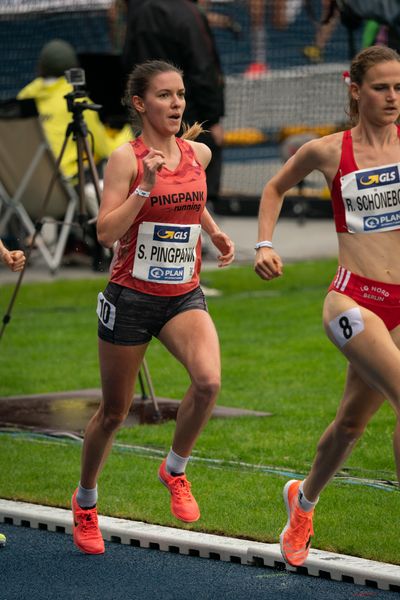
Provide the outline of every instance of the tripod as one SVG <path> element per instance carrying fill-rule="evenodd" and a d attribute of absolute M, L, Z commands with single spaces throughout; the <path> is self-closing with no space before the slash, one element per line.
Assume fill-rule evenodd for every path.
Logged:
<path fill-rule="evenodd" d="M 51 175 L 49 183 L 35 221 L 33 234 L 26 250 L 26 261 L 23 269 L 20 273 L 5 314 L 2 320 L 0 332 L 0 341 L 11 318 L 11 314 L 33 249 L 44 224 L 44 217 L 50 201 L 55 184 L 60 176 L 60 167 L 68 142 L 72 138 L 76 145 L 77 161 L 77 182 L 78 205 L 77 224 L 85 233 L 89 224 L 93 226 L 98 216 L 89 219 L 86 208 L 85 184 L 89 175 L 94 187 L 98 208 L 101 196 L 99 179 L 90 144 L 88 140 L 88 129 L 83 116 L 83 110 L 101 110 L 101 105 L 92 104 L 84 100 L 76 101 L 86 97 L 86 93 L 73 84 L 73 91 L 65 96 L 67 102 L 68 110 L 72 115 L 72 121 L 68 124 L 60 152 L 55 162 L 54 170 Z M 147 365 L 144 360 L 139 377 L 139 381 L 142 393 L 142 399 L 148 399 L 145 389 L 146 382 L 156 415 L 159 416 L 159 410 Z M 85 173 L 85 162 L 89 169 Z"/>
<path fill-rule="evenodd" d="M 41 232 L 44 223 L 44 219 L 54 186 L 60 175 L 60 165 L 66 149 L 68 141 L 72 135 L 76 144 L 78 173 L 78 196 L 79 200 L 78 223 L 84 231 L 89 222 L 85 209 L 85 175 L 84 166 L 85 152 L 89 165 L 89 174 L 93 182 L 98 205 L 100 204 L 100 186 L 97 171 L 91 149 L 88 140 L 88 131 L 82 112 L 87 109 L 100 111 L 101 106 L 84 102 L 76 102 L 76 99 L 85 97 L 86 93 L 73 84 L 73 91 L 65 96 L 67 103 L 68 111 L 72 113 L 72 120 L 68 125 L 59 155 L 56 160 L 53 172 L 35 223 L 33 235 L 25 252 L 26 260 L 24 267 L 20 273 L 9 304 L 2 320 L 2 327 L 0 331 L 0 342 L 4 333 L 5 328 L 11 319 L 11 313 L 33 250 L 38 236 Z M 90 222 L 95 223 L 96 218 Z"/>

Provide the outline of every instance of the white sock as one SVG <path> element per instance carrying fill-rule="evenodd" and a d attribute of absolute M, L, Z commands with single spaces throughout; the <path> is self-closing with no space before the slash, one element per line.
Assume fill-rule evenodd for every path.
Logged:
<path fill-rule="evenodd" d="M 314 509 L 319 499 L 319 496 L 316 501 L 312 502 L 307 499 L 304 494 L 303 489 L 303 484 L 304 482 L 302 481 L 299 487 L 299 492 L 298 499 L 300 507 L 306 512 L 309 512 Z"/>
<path fill-rule="evenodd" d="M 175 473 L 178 474 L 184 473 L 188 462 L 190 457 L 182 457 L 176 454 L 171 448 L 167 456 L 166 465 L 166 469 L 169 474 Z"/>
<path fill-rule="evenodd" d="M 78 505 L 82 508 L 89 508 L 95 506 L 97 502 L 98 494 L 97 487 L 90 489 L 83 488 L 79 482 L 78 490 L 76 498 Z"/>

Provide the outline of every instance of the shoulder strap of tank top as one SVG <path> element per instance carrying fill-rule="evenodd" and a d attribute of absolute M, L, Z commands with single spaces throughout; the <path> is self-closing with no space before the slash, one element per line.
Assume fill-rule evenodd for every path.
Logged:
<path fill-rule="evenodd" d="M 342 175 L 358 170 L 358 167 L 354 157 L 353 145 L 351 129 L 344 131 L 342 141 L 342 148 L 339 169 Z"/>

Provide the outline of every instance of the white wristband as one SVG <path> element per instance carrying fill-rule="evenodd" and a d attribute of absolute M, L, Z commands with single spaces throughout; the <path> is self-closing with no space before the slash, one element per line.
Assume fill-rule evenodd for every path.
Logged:
<path fill-rule="evenodd" d="M 134 191 L 133 193 L 141 197 L 147 198 L 149 197 L 151 192 L 149 191 L 144 190 L 139 187 L 137 187 Z"/>
<path fill-rule="evenodd" d="M 266 241 L 268 240 L 264 241 L 263 241 L 256 243 L 255 248 L 255 250 L 257 250 L 264 247 L 271 248 L 273 248 L 273 245 L 271 241 Z"/>

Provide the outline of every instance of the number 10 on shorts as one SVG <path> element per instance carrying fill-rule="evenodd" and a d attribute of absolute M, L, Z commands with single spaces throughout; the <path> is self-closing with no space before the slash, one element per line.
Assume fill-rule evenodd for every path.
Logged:
<path fill-rule="evenodd" d="M 98 295 L 97 310 L 96 310 L 98 318 L 104 326 L 111 330 L 114 329 L 116 310 L 115 306 L 108 301 L 101 292 Z"/>

